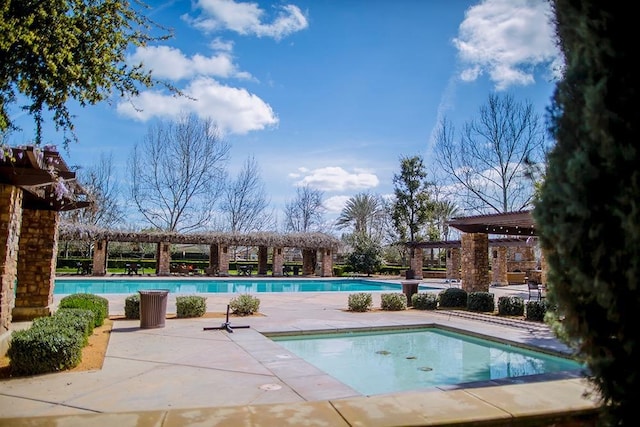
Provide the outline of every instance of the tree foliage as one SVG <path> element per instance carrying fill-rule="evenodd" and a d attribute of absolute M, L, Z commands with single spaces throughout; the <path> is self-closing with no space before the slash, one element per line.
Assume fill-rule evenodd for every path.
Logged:
<path fill-rule="evenodd" d="M 497 213 L 521 210 L 530 207 L 534 196 L 531 176 L 535 174 L 537 169 L 530 167 L 543 161 L 546 148 L 546 131 L 539 116 L 530 102 L 520 103 L 515 101 L 512 96 L 492 94 L 485 105 L 480 108 L 478 118 L 465 124 L 462 132 L 458 136 L 453 124 L 445 118 L 441 123 L 436 136 L 435 150 L 438 164 L 449 179 L 451 185 L 459 187 L 464 197 L 459 199 L 467 208 L 482 214 L 488 211 Z"/>
<path fill-rule="evenodd" d="M 149 224 L 158 230 L 167 231 L 193 231 L 207 226 L 223 189 L 229 145 L 219 137 L 217 128 L 210 119 L 201 119 L 191 114 L 182 116 L 174 121 L 160 121 L 149 127 L 146 137 L 134 146 L 129 165 L 131 180 L 131 197 L 135 205 Z"/>
<path fill-rule="evenodd" d="M 548 300 L 559 309 L 552 314 L 558 333 L 586 363 L 591 380 L 603 401 L 609 425 L 634 425 L 637 421 L 637 392 L 640 388 L 640 330 L 635 324 L 635 318 L 640 311 L 640 210 L 637 205 L 640 198 L 640 151 L 638 147 L 640 107 L 634 61 L 636 48 L 627 39 L 635 19 L 623 3 L 615 2 L 555 0 L 553 4 L 559 37 L 566 61 L 565 78 L 557 85 L 553 100 L 552 129 L 558 144 L 549 156 L 547 173 L 534 212 L 541 244 L 548 264 Z"/>
<path fill-rule="evenodd" d="M 347 265 L 355 272 L 370 275 L 379 270 L 382 265 L 382 249 L 379 243 L 371 239 L 365 233 L 354 233 L 351 239 L 350 238 L 353 249 L 349 254 L 347 258 Z"/>
<path fill-rule="evenodd" d="M 422 239 L 426 233 L 421 233 L 421 229 L 432 217 L 433 208 L 429 193 L 429 183 L 426 179 L 427 173 L 421 156 L 403 156 L 400 160 L 401 171 L 393 177 L 395 201 L 393 205 L 392 216 L 394 227 L 402 241 L 414 241 Z"/>
<path fill-rule="evenodd" d="M 153 79 L 150 72 L 143 69 L 142 64 L 130 65 L 126 63 L 127 49 L 132 46 L 143 46 L 151 41 L 170 38 L 169 31 L 155 38 L 150 35 L 151 30 L 158 27 L 127 1 L 117 0 L 7 0 L 0 3 L 0 106 L 0 132 L 15 127 L 11 115 L 10 106 L 25 99 L 29 102 L 21 107 L 34 117 L 36 129 L 36 144 L 41 143 L 43 114 L 48 109 L 52 114 L 57 129 L 65 130 L 65 147 L 70 140 L 69 133 L 73 136 L 73 119 L 66 104 L 71 100 L 75 100 L 82 106 L 94 104 L 109 98 L 114 92 L 120 96 L 136 96 L 140 87 L 150 87 L 159 82 Z M 139 8 L 145 7 L 142 3 L 135 1 Z"/>
<path fill-rule="evenodd" d="M 336 221 L 336 228 L 341 229 L 351 227 L 353 234 L 363 234 L 379 242 L 382 237 L 383 216 L 385 215 L 384 206 L 380 197 L 366 192 L 353 195 L 346 203 L 339 216 Z"/>

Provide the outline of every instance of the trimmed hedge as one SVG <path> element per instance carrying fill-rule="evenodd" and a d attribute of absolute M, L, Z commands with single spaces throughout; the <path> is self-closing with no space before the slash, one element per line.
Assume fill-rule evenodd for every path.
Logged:
<path fill-rule="evenodd" d="M 183 318 L 202 317 L 206 312 L 206 298 L 202 296 L 190 295 L 186 296 L 176 296 L 176 302 L 177 318 Z"/>
<path fill-rule="evenodd" d="M 77 294 L 72 294 L 62 298 L 59 304 L 58 308 L 70 308 L 87 309 L 94 312 L 94 326 L 97 327 L 104 325 L 104 319 L 108 317 L 109 313 L 109 302 L 106 298 L 93 294 L 79 293 Z"/>

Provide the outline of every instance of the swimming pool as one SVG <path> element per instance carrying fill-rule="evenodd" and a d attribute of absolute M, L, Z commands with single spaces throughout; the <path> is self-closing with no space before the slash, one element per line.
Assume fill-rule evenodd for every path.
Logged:
<path fill-rule="evenodd" d="M 364 395 L 391 393 L 441 386 L 569 371 L 580 371 L 582 366 L 571 359 L 531 350 L 436 327 L 423 327 L 411 329 L 379 330 L 363 332 L 341 332 L 321 334 L 287 335 L 267 335 L 274 341 L 296 355 Z"/>
<path fill-rule="evenodd" d="M 375 291 L 402 292 L 402 284 L 360 279 L 274 279 L 270 278 L 260 279 L 205 279 L 199 278 L 177 279 L 77 279 L 55 278 L 54 295 L 80 293 L 103 294 L 126 294 L 135 293 L 139 290 L 158 289 L 166 289 L 173 293 L 271 293 L 294 292 L 364 292 Z M 435 290 L 436 288 L 420 285 L 420 290 Z"/>

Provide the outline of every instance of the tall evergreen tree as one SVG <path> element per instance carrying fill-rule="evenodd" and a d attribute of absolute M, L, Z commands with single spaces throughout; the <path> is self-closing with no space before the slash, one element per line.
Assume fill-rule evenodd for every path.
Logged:
<path fill-rule="evenodd" d="M 640 330 L 634 322 L 640 310 L 640 167 L 639 133 L 640 104 L 635 62 L 635 44 L 629 43 L 636 17 L 625 3 L 590 0 L 553 0 L 557 30 L 566 62 L 564 78 L 557 86 L 553 99 L 552 126 L 558 144 L 549 156 L 547 173 L 534 212 L 542 247 L 548 263 L 549 302 L 558 309 L 551 314 L 558 332 L 586 364 L 590 379 L 603 401 L 607 425 L 631 425 L 637 423 L 637 398 L 640 387 Z"/>

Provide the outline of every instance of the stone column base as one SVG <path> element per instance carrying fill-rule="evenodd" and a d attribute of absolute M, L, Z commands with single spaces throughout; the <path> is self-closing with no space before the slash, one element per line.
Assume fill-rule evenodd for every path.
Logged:
<path fill-rule="evenodd" d="M 36 318 L 41 317 L 47 317 L 53 314 L 53 310 L 50 306 L 48 307 L 14 307 L 12 311 L 12 321 L 30 321 Z"/>

